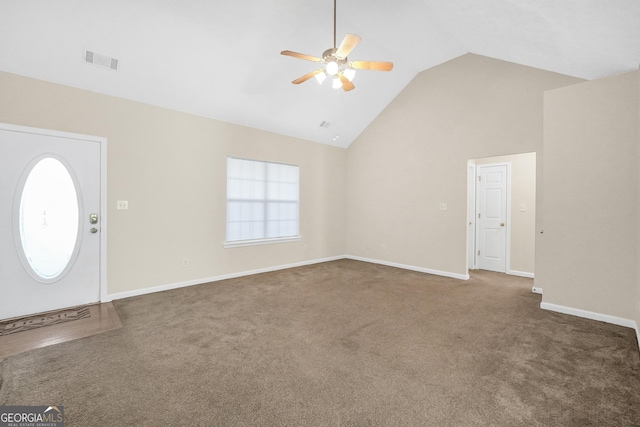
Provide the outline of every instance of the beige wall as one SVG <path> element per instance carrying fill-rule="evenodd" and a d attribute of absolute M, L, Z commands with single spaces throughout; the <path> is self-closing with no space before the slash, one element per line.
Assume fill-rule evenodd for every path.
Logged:
<path fill-rule="evenodd" d="M 545 192 L 542 208 L 544 212 L 544 234 L 538 234 L 536 265 L 536 285 L 544 289 L 543 302 L 632 320 L 638 318 L 638 246 L 639 242 L 638 203 L 639 91 L 638 71 L 545 92 L 544 184 Z"/>
<path fill-rule="evenodd" d="M 576 83 L 583 80 L 472 54 L 468 54 L 419 74 L 396 98 L 348 149 L 347 254 L 462 275 L 467 273 L 466 257 L 467 227 L 467 160 L 518 153 L 542 152 L 542 123 L 543 91 Z M 441 202 L 447 202 L 448 211 L 438 210 Z M 542 190 L 538 179 L 538 198 Z M 538 161 L 538 178 L 541 165 Z"/>
<path fill-rule="evenodd" d="M 476 165 L 509 162 L 511 166 L 511 191 L 510 210 L 511 214 L 510 265 L 507 272 L 526 273 L 534 274 L 535 258 L 535 229 L 536 207 L 536 153 L 522 153 L 524 154 L 477 159 L 473 161 Z M 525 204 L 525 211 L 521 211 L 521 204 Z"/>
<path fill-rule="evenodd" d="M 346 151 L 341 149 L 116 98 L 0 72 L 0 122 L 108 137 L 108 292 L 114 293 L 223 275 L 341 255 L 345 253 L 345 209 Z M 227 155 L 301 165 L 301 242 L 225 249 L 226 159 Z M 117 200 L 129 200 L 129 210 L 115 210 Z M 184 258 L 189 259 L 189 267 L 181 267 Z"/>

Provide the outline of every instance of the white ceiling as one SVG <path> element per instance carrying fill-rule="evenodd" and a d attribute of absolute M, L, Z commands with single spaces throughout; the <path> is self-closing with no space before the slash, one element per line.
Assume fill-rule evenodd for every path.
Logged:
<path fill-rule="evenodd" d="M 333 4 L 332 0 L 13 0 L 0 0 L 0 70 L 98 92 L 327 144 L 347 147 L 419 72 L 469 52 L 583 78 L 592 79 L 637 69 L 640 63 L 640 0 L 338 0 L 338 44 L 346 32 L 358 34 L 363 40 L 350 55 L 350 59 L 393 61 L 395 66 L 391 72 L 359 71 L 353 81 L 357 88 L 349 93 L 333 90 L 327 80 L 321 87 L 314 79 L 295 86 L 289 82 L 317 68 L 314 63 L 280 55 L 280 51 L 286 49 L 318 56 L 333 44 Z M 118 72 L 101 69 L 83 62 L 84 49 L 112 56 L 120 60 Z M 322 120 L 333 123 L 329 129 L 320 126 Z M 331 140 L 337 131 L 338 141 Z"/>

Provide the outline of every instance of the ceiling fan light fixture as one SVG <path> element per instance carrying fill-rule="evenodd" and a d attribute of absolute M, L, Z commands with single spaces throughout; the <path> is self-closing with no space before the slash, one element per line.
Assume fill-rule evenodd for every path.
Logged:
<path fill-rule="evenodd" d="M 367 61 L 349 61 L 348 58 L 352 51 L 362 40 L 360 36 L 351 33 L 347 33 L 339 46 L 337 45 L 336 30 L 336 0 L 334 0 L 333 39 L 333 47 L 325 50 L 321 57 L 314 56 L 286 50 L 282 51 L 280 54 L 322 64 L 321 68 L 306 74 L 292 81 L 293 84 L 300 84 L 310 79 L 315 76 L 321 85 L 327 75 L 332 77 L 332 85 L 334 89 L 342 88 L 346 92 L 352 91 L 355 87 L 352 81 L 355 76 L 355 70 L 391 71 L 393 67 L 393 62 Z"/>
<path fill-rule="evenodd" d="M 343 71 L 344 76 L 351 82 L 355 76 L 355 69 L 349 68 L 348 68 Z"/>
<path fill-rule="evenodd" d="M 326 67 L 326 71 L 328 75 L 334 76 L 338 73 L 339 69 L 337 62 L 333 61 L 331 61 L 327 63 Z"/>

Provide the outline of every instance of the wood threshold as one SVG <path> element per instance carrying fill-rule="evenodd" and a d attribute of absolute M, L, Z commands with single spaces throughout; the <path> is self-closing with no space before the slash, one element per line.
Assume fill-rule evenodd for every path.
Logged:
<path fill-rule="evenodd" d="M 59 324 L 16 333 L 0 337 L 0 362 L 6 358 L 29 350 L 48 346 L 64 342 L 87 337 L 105 332 L 122 328 L 122 324 L 112 302 L 102 304 L 89 305 L 90 313 L 89 318 L 75 320 Z"/>

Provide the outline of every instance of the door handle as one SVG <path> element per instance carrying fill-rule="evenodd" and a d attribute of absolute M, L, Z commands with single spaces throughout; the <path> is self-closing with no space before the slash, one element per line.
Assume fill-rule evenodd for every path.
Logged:
<path fill-rule="evenodd" d="M 502 221 L 500 224 L 501 227 L 504 227 L 505 225 L 504 221 L 503 223 Z"/>
<path fill-rule="evenodd" d="M 90 214 L 90 224 L 97 224 L 98 222 L 98 214 L 92 213 L 94 214 Z"/>

